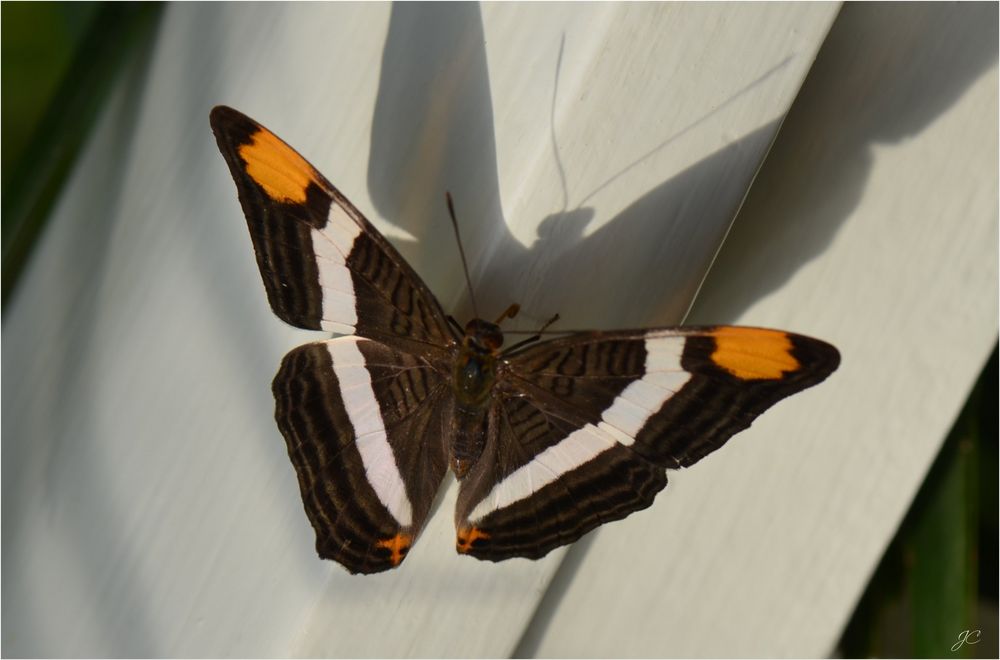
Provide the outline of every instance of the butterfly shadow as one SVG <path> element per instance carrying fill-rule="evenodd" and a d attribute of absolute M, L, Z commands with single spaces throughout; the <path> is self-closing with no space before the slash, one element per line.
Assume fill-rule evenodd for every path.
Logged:
<path fill-rule="evenodd" d="M 542 220 L 533 241 L 527 246 L 510 232 L 501 207 L 491 95 L 479 5 L 462 3 L 458 9 L 398 2 L 392 8 L 373 123 L 368 177 L 369 193 L 380 217 L 417 239 L 391 239 L 454 316 L 463 321 L 473 315 L 443 200 L 446 189 L 455 196 L 460 225 L 481 315 L 492 319 L 512 302 L 520 302 L 524 318 L 519 329 L 532 330 L 557 311 L 564 320 L 553 329 L 580 327 L 604 329 L 677 324 L 682 320 L 745 189 L 733 180 L 752 171 L 774 134 L 777 120 L 768 123 L 653 188 L 595 231 L 588 232 L 595 211 L 585 207 L 552 213 Z"/>

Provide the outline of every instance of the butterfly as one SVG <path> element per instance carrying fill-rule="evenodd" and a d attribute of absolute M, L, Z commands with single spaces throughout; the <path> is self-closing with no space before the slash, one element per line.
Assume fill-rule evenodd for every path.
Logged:
<path fill-rule="evenodd" d="M 272 385 L 276 422 L 285 440 L 320 556 L 337 561 L 353 573 L 374 573 L 398 567 L 419 535 L 449 467 L 460 481 L 455 514 L 457 552 L 496 562 L 513 557 L 538 558 L 599 526 L 650 506 L 667 482 L 667 470 L 688 467 L 715 450 L 779 400 L 822 381 L 839 366 L 839 351 L 826 342 L 779 330 L 726 326 L 578 332 L 542 341 L 539 335 L 505 348 L 500 322 L 516 313 L 515 305 L 493 323 L 477 317 L 462 326 L 449 316 L 415 271 L 349 200 L 298 153 L 260 124 L 230 107 L 213 108 L 209 123 L 237 186 L 270 307 L 279 318 L 295 327 L 336 333 L 341 336 L 297 347 L 285 356 Z"/>

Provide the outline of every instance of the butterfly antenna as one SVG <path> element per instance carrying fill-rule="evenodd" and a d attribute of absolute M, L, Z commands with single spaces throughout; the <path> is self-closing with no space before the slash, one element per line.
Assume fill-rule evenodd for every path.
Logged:
<path fill-rule="evenodd" d="M 474 295 L 474 291 L 472 286 L 466 259 L 457 221 L 450 192 L 446 191 L 446 197 L 447 205 L 454 231 L 460 254 L 464 272 L 475 318 L 480 318 Z"/>
<path fill-rule="evenodd" d="M 562 33 L 556 65 L 551 106 L 550 109 L 550 134 L 557 171 L 559 176 L 563 194 L 563 212 L 567 211 L 569 200 L 567 182 L 565 171 L 560 155 L 558 144 L 555 131 L 555 116 L 557 95 L 562 61 L 565 42 L 565 32 Z"/>

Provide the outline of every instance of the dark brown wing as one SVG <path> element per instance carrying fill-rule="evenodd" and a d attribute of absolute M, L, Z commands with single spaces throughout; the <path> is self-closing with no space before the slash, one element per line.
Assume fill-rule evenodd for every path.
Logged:
<path fill-rule="evenodd" d="M 211 111 L 210 121 L 220 150 L 230 168 L 248 224 L 268 299 L 275 314 L 292 325 L 384 340 L 396 338 L 442 346 L 453 338 L 439 303 L 408 264 L 388 242 L 339 191 L 294 150 L 261 125 L 230 107 L 218 106 Z"/>
<path fill-rule="evenodd" d="M 823 381 L 840 364 L 837 350 L 825 342 L 780 331 L 732 327 L 711 327 L 580 334 L 539 344 L 512 358 L 493 410 L 486 453 L 462 482 L 456 515 L 459 551 L 494 561 L 514 556 L 539 557 L 558 546 L 573 541 L 600 524 L 649 506 L 667 481 L 665 470 L 689 466 L 720 446 L 778 400 Z"/>
<path fill-rule="evenodd" d="M 401 562 L 423 526 L 447 467 L 447 446 L 443 437 L 442 398 L 448 391 L 438 373 L 422 359 L 373 341 L 350 336 L 304 345 L 287 354 L 273 383 L 277 423 L 283 434 L 297 475 L 306 511 L 316 533 L 316 549 L 321 557 L 336 560 L 353 573 L 372 573 L 393 568 Z"/>

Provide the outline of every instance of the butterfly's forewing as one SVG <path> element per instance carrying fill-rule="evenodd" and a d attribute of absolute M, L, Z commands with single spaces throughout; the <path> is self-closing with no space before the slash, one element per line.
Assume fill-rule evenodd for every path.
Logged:
<path fill-rule="evenodd" d="M 580 334 L 539 344 L 511 358 L 491 418 L 491 441 L 487 443 L 487 453 L 461 485 L 456 516 L 459 551 L 486 559 L 499 560 L 514 556 L 539 557 L 600 525 L 650 505 L 656 493 L 666 485 L 665 469 L 689 466 L 720 446 L 778 400 L 823 381 L 839 365 L 839 353 L 825 342 L 784 332 L 751 328 L 713 327 Z"/>
<path fill-rule="evenodd" d="M 211 111 L 210 121 L 219 147 L 231 170 L 248 225 L 270 306 L 281 319 L 297 327 L 357 335 L 382 340 L 398 340 L 441 346 L 453 338 L 438 301 L 402 257 L 343 195 L 293 149 L 255 121 L 233 109 L 219 105 Z"/>
<path fill-rule="evenodd" d="M 273 383 L 277 423 L 285 438 L 320 555 L 338 561 L 352 572 L 371 573 L 398 566 L 422 527 L 448 464 L 441 399 L 451 393 L 438 374 L 447 373 L 448 345 L 454 338 L 437 300 L 398 253 L 344 196 L 295 151 L 252 119 L 222 105 L 211 112 L 211 125 L 236 183 L 271 308 L 282 319 L 295 326 L 354 335 L 302 346 L 287 354 Z"/>

